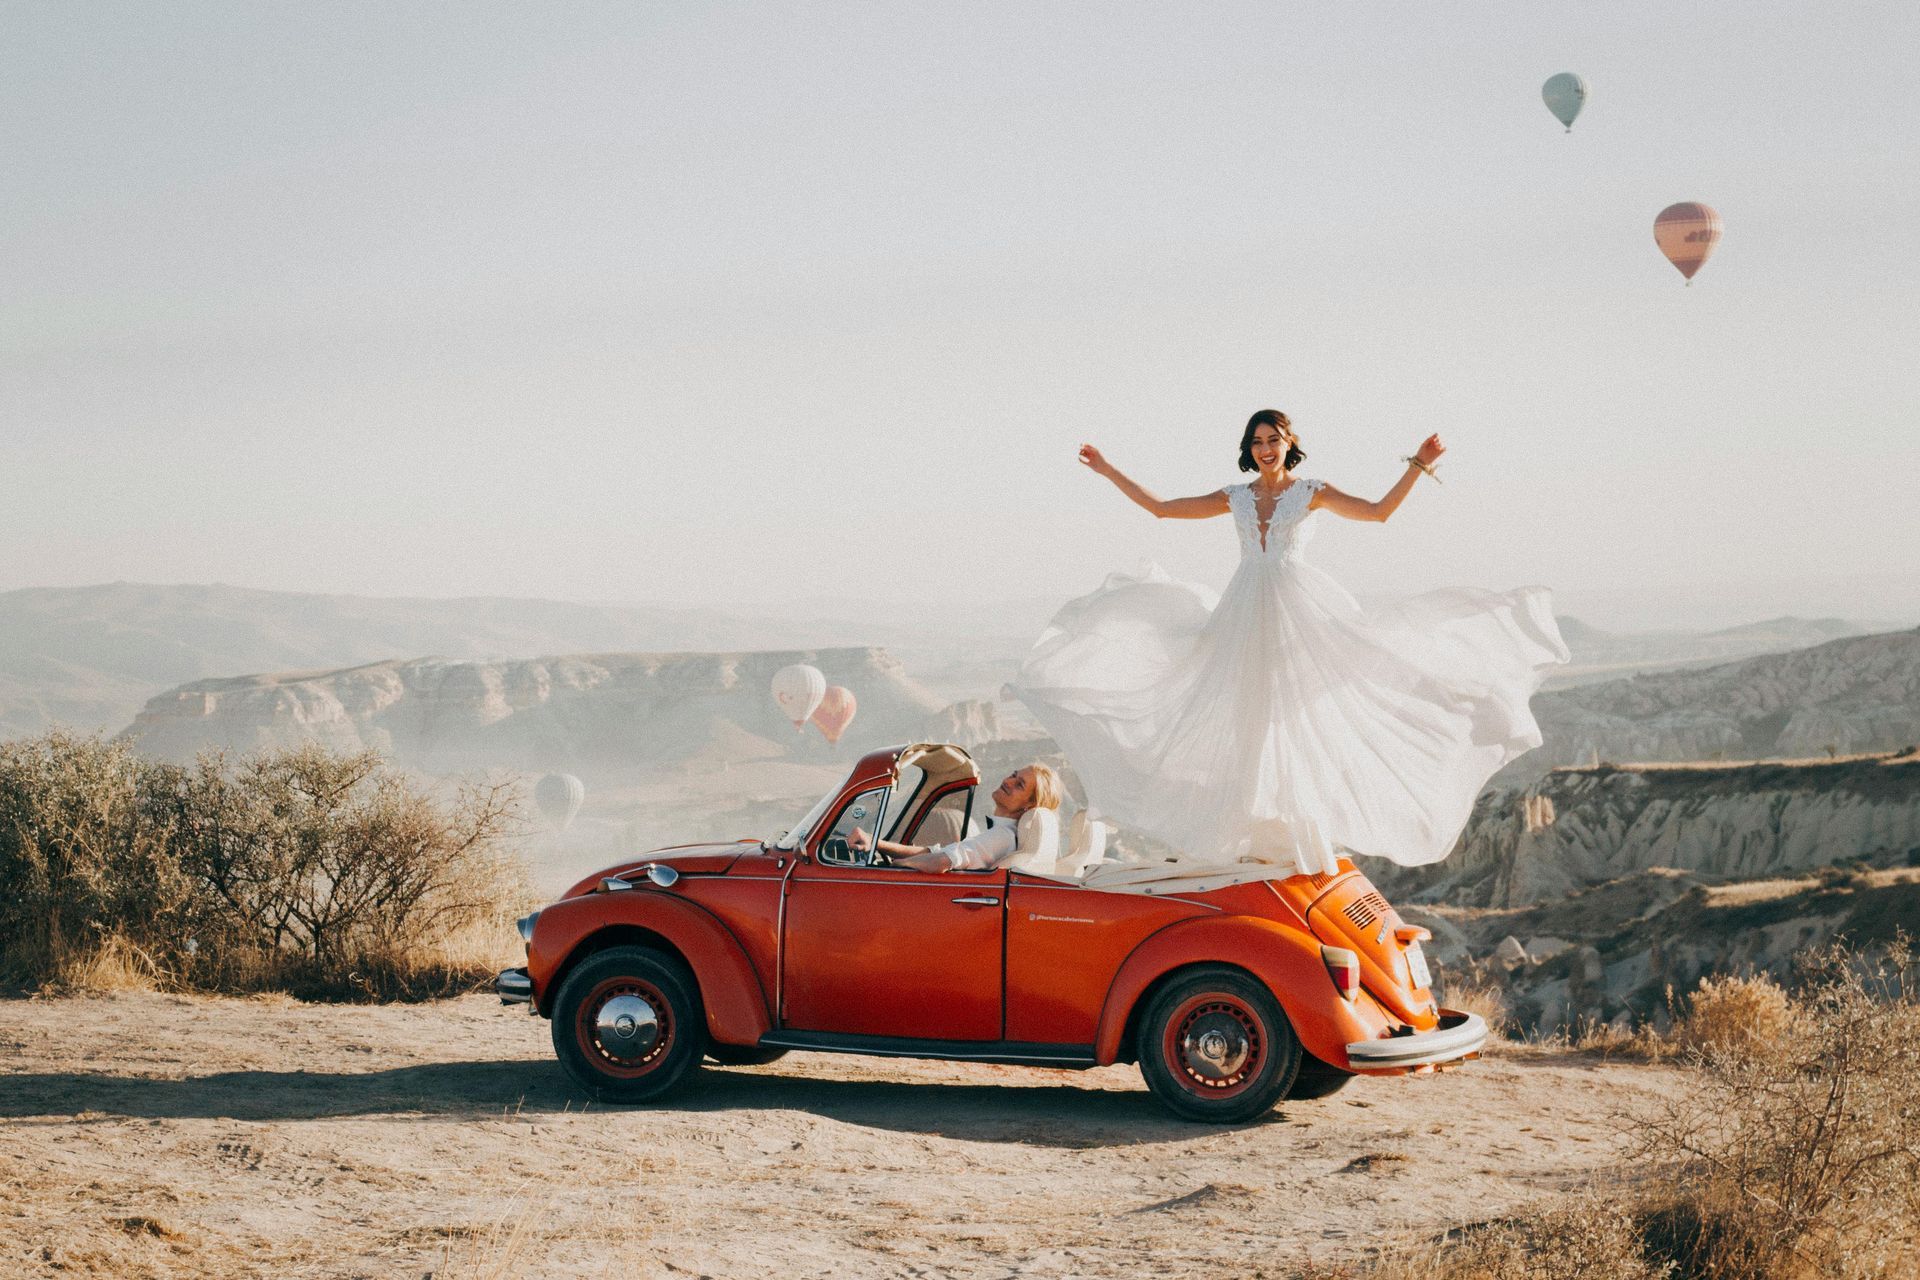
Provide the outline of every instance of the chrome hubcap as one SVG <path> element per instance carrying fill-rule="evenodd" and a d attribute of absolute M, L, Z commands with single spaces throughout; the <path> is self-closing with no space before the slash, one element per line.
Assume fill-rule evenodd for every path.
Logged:
<path fill-rule="evenodd" d="M 636 1059 L 644 1057 L 658 1042 L 660 1030 L 658 1010 L 646 999 L 636 994 L 621 994 L 610 999 L 597 1011 L 595 1024 L 596 1036 L 603 1051 L 615 1059 Z"/>
<path fill-rule="evenodd" d="M 1245 1066 L 1252 1052 L 1251 1042 L 1244 1028 L 1236 1019 L 1222 1013 L 1207 1013 L 1198 1018 L 1186 1029 L 1181 1045 L 1183 1055 L 1194 1072 L 1202 1077 L 1215 1080 L 1231 1079 Z"/>

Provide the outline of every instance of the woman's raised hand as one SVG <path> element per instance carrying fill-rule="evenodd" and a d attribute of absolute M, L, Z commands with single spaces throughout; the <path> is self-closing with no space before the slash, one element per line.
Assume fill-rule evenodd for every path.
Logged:
<path fill-rule="evenodd" d="M 1446 448 L 1439 435 L 1435 433 L 1422 442 L 1415 455 L 1422 464 L 1429 467 L 1436 463 L 1445 452 Z"/>
<path fill-rule="evenodd" d="M 1078 453 L 1078 460 L 1099 474 L 1107 474 L 1111 465 L 1106 461 L 1102 453 L 1089 442 L 1081 446 Z"/>

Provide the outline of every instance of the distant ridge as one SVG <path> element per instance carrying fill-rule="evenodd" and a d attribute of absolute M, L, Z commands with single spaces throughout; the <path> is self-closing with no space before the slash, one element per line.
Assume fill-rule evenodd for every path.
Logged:
<path fill-rule="evenodd" d="M 1920 741 L 1920 629 L 1840 639 L 1785 653 L 1766 654 L 1704 668 L 1646 674 L 1539 694 L 1533 702 L 1546 745 L 1515 762 L 1502 776 L 1523 781 L 1556 766 L 1609 762 L 1654 762 L 1796 758 L 1898 750 Z"/>
<path fill-rule="evenodd" d="M 909 678 L 898 662 L 880 648 L 719 653 L 614 653 L 489 662 L 431 658 L 381 662 L 328 671 L 217 678 L 188 683 L 150 699 L 124 734 L 146 754 L 178 760 L 212 749 L 247 751 L 314 741 L 338 749 L 377 748 L 402 764 L 432 772 L 499 769 L 629 775 L 635 769 L 711 765 L 756 758 L 826 759 L 829 753 L 816 729 L 799 732 L 773 705 L 768 689 L 772 673 L 791 662 L 812 662 L 833 682 L 856 690 L 860 707 L 853 740 L 874 744 L 918 737 L 941 709 L 941 702 Z"/>
<path fill-rule="evenodd" d="M 719 610 L 588 605 L 520 597 L 386 598 L 265 591 L 232 586 L 115 583 L 73 588 L 36 588 L 0 593 L 0 738 L 35 733 L 55 721 L 84 729 L 118 730 L 157 692 L 189 681 L 241 672 L 321 671 L 437 653 L 455 659 L 526 659 L 545 654 L 814 648 L 889 640 L 887 633 L 860 621 L 742 617 Z"/>
<path fill-rule="evenodd" d="M 601 605 L 516 597 L 390 598 L 269 591 L 224 585 L 118 584 L 0 591 L 0 738 L 36 733 L 52 723 L 109 731 L 125 726 L 152 695 L 183 683 L 241 672 L 328 671 L 433 653 L 460 660 L 530 659 L 541 655 L 634 652 L 734 652 L 881 645 L 910 659 L 924 675 L 929 657 L 945 663 L 964 649 L 975 663 L 951 697 L 976 697 L 1000 684 L 1046 614 L 1038 610 L 1030 627 L 993 611 L 973 620 L 979 631 L 957 634 L 950 614 L 902 604 L 877 617 L 873 606 L 848 604 L 841 617 L 794 617 L 776 611 Z M 1553 681 L 1562 685 L 1800 647 L 1860 631 L 1844 620 L 1781 618 L 1713 632 L 1609 633 L 1570 618 L 1561 620 L 1576 662 Z"/>
<path fill-rule="evenodd" d="M 1864 633 L 1865 628 L 1838 618 L 1804 618 L 1784 616 L 1706 632 L 1668 631 L 1617 633 L 1596 628 L 1574 617 L 1556 619 L 1572 653 L 1572 664 L 1552 676 L 1548 687 L 1563 687 L 1625 676 L 1638 672 L 1715 664 L 1759 654 L 1787 651 Z"/>

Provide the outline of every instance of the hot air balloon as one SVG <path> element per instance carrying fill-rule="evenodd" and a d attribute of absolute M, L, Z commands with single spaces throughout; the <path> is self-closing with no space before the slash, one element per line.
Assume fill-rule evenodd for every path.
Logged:
<path fill-rule="evenodd" d="M 556 831 L 565 831 L 577 814 L 584 800 L 584 784 L 576 777 L 570 774 L 555 773 L 543 776 L 536 785 L 534 795 L 536 805 Z"/>
<path fill-rule="evenodd" d="M 833 686 L 826 689 L 818 706 L 812 714 L 811 719 L 830 743 L 837 743 L 848 726 L 854 718 L 857 710 L 857 700 L 850 690 L 840 686 Z"/>
<path fill-rule="evenodd" d="M 1546 80 L 1542 88 L 1542 97 L 1551 113 L 1565 126 L 1568 133 L 1581 110 L 1588 95 L 1587 83 L 1577 74 L 1562 71 Z"/>
<path fill-rule="evenodd" d="M 809 718 L 820 704 L 826 689 L 825 677 L 816 667 L 804 664 L 794 664 L 782 668 L 772 676 L 771 689 L 774 700 L 781 710 L 793 723 L 797 731 L 801 731 Z"/>
<path fill-rule="evenodd" d="M 1720 216 L 1711 208 L 1698 202 L 1680 202 L 1667 207 L 1655 219 L 1654 232 L 1659 249 L 1689 282 L 1706 261 L 1723 233 Z"/>

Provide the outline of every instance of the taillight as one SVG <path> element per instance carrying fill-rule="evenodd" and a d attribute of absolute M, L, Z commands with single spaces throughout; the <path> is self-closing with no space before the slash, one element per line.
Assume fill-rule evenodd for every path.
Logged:
<path fill-rule="evenodd" d="M 1321 950 L 1322 958 L 1330 977 L 1343 999 L 1351 1002 L 1356 999 L 1360 988 L 1360 964 L 1358 954 L 1348 949 L 1322 945 Z"/>

